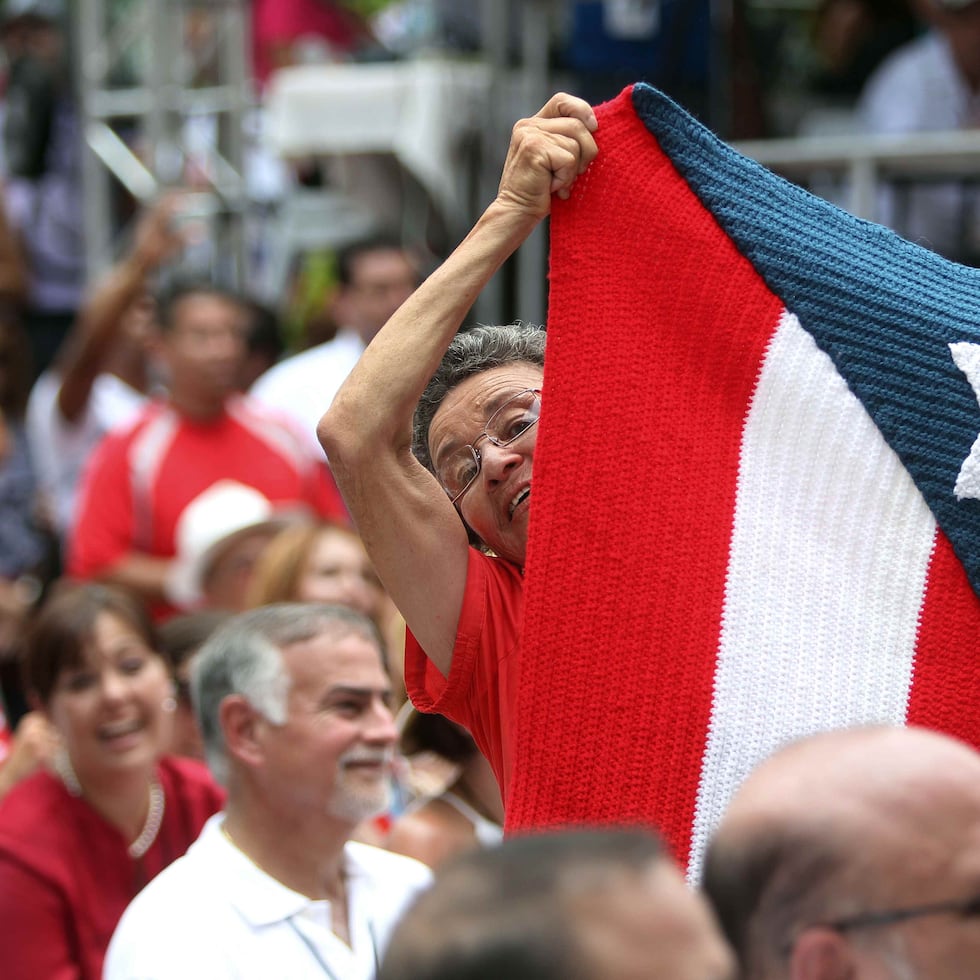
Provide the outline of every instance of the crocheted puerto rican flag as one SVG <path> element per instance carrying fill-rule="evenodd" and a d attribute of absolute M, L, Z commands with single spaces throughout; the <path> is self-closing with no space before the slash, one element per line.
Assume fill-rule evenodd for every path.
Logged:
<path fill-rule="evenodd" d="M 514 778 L 508 803 L 509 830 L 560 824 L 639 822 L 656 824 L 696 878 L 705 844 L 735 788 L 753 766 L 782 742 L 819 730 L 860 723 L 917 723 L 980 741 L 980 404 L 980 271 L 961 267 L 829 205 L 737 154 L 659 92 L 639 84 L 598 110 L 600 155 L 552 217 L 551 298 L 543 407 L 536 453 Z"/>

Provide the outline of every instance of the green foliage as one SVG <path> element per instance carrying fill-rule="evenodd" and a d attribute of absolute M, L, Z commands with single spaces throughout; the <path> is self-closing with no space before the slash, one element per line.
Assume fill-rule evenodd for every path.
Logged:
<path fill-rule="evenodd" d="M 393 0 L 341 0 L 342 4 L 355 12 L 364 18 L 370 18 L 392 4 Z"/>
<path fill-rule="evenodd" d="M 323 314 L 337 286 L 336 259 L 333 250 L 312 250 L 301 257 L 293 282 L 285 313 L 283 334 L 287 347 L 294 351 L 306 347 L 310 339 L 308 335 L 310 324 Z"/>

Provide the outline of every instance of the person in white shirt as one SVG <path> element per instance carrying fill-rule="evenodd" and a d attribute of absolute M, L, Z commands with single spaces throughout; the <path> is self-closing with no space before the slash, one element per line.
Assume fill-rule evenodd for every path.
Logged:
<path fill-rule="evenodd" d="M 192 693 L 210 767 L 229 792 L 225 810 L 210 820 L 187 854 L 154 879 L 126 910 L 113 937 L 105 964 L 104 980 L 217 980 L 221 978 L 318 977 L 369 980 L 375 975 L 392 930 L 408 903 L 431 883 L 430 871 L 417 861 L 349 840 L 359 822 L 387 807 L 396 732 L 388 701 L 390 689 L 380 642 L 372 623 L 357 613 L 335 606 L 277 604 L 240 614 L 219 629 L 201 648 L 192 671 Z"/>
<path fill-rule="evenodd" d="M 877 134 L 907 135 L 912 133 L 974 128 L 980 125 L 980 0 L 916 0 L 915 5 L 931 30 L 893 52 L 870 77 L 859 99 L 857 114 L 862 131 Z M 974 261 L 980 250 L 980 207 L 975 183 L 943 181 L 900 189 L 890 189 L 880 197 L 878 219 L 912 240 L 959 261 Z"/>
<path fill-rule="evenodd" d="M 420 276 L 412 256 L 394 237 L 377 235 L 354 242 L 340 250 L 337 257 L 338 292 L 331 304 L 332 317 L 340 326 L 334 338 L 283 360 L 259 377 L 250 392 L 257 400 L 289 417 L 308 437 L 318 456 L 322 452 L 315 433 L 317 423 L 368 344 L 396 310 L 419 284 Z"/>

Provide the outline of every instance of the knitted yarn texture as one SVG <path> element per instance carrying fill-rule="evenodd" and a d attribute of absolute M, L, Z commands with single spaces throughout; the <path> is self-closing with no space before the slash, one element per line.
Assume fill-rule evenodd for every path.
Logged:
<path fill-rule="evenodd" d="M 971 452 L 980 432 L 980 408 L 970 375 L 980 377 L 980 271 L 960 267 L 827 204 L 737 154 L 655 89 L 638 84 L 597 110 L 599 155 L 567 201 L 554 203 L 551 232 L 551 295 L 542 414 L 535 458 L 514 776 L 508 801 L 508 830 L 599 822 L 655 825 L 696 879 L 706 840 L 740 780 L 779 744 L 818 730 L 866 723 L 923 724 L 980 744 L 980 601 L 980 501 L 970 495 Z"/>

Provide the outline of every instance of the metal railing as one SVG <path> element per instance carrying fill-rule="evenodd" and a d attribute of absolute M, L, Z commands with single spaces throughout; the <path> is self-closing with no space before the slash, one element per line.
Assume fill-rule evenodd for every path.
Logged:
<path fill-rule="evenodd" d="M 875 220 L 878 214 L 879 188 L 898 181 L 934 182 L 941 179 L 980 181 L 980 130 L 965 130 L 900 135 L 852 135 L 749 141 L 735 145 L 739 151 L 787 178 L 805 183 L 818 176 L 830 173 L 842 177 L 848 189 L 847 209 L 857 216 Z"/>

